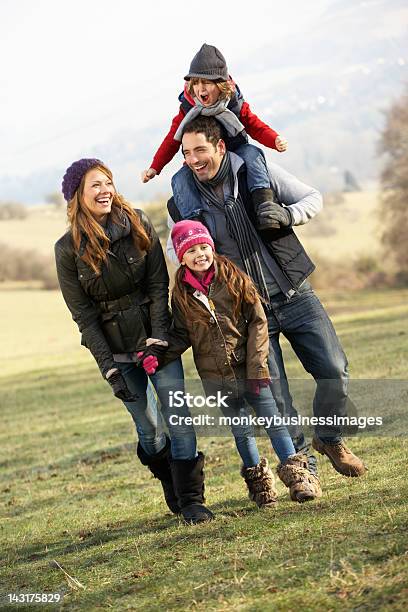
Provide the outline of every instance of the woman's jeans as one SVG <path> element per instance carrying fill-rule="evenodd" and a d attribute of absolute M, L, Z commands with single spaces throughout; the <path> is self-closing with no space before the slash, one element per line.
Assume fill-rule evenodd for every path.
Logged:
<path fill-rule="evenodd" d="M 231 424 L 231 430 L 234 436 L 237 449 L 245 467 L 252 467 L 256 465 L 260 462 L 259 454 L 253 430 L 250 424 L 246 424 L 246 419 L 249 415 L 247 408 L 247 403 L 253 408 L 257 417 L 274 418 L 280 419 L 280 415 L 271 391 L 270 387 L 261 387 L 259 395 L 253 393 L 247 392 L 240 399 L 231 400 L 228 408 L 223 407 L 221 408 L 224 415 L 232 418 L 238 418 L 238 423 Z M 294 446 L 289 433 L 285 426 L 277 424 L 273 424 L 269 426 L 265 425 L 264 428 L 270 438 L 273 448 L 282 464 L 292 455 L 296 453 Z"/>
<path fill-rule="evenodd" d="M 160 414 L 155 408 L 156 402 L 147 402 L 146 394 L 148 383 L 148 378 L 144 370 L 133 363 L 122 363 L 116 362 L 115 364 L 122 374 L 130 391 L 139 396 L 135 402 L 123 402 L 130 413 L 135 424 L 140 444 L 147 454 L 154 455 L 161 451 L 165 445 L 165 435 Z M 193 426 L 183 424 L 171 425 L 169 418 L 176 410 L 169 407 L 169 392 L 184 391 L 184 374 L 181 359 L 173 361 L 149 377 L 160 401 L 162 415 L 166 423 L 171 439 L 171 453 L 173 459 L 182 460 L 188 460 L 196 457 L 196 436 Z M 191 416 L 187 406 L 177 407 L 177 415 L 184 417 Z"/>

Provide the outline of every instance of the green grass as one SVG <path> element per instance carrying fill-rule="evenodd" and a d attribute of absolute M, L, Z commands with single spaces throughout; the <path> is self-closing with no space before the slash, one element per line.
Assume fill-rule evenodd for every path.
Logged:
<path fill-rule="evenodd" d="M 166 510 L 159 485 L 136 459 L 132 424 L 121 403 L 113 398 L 87 351 L 78 347 L 78 335 L 57 292 L 1 292 L 0 313 L 3 322 L 0 340 L 6 356 L 0 377 L 1 428 L 0 439 L 0 594 L 11 592 L 63 592 L 62 610 L 299 610 L 405 610 L 408 598 L 407 507 L 406 461 L 408 446 L 405 437 L 363 436 L 348 440 L 353 449 L 363 457 L 370 470 L 363 479 L 345 479 L 335 472 L 324 458 L 319 461 L 323 499 L 302 505 L 291 502 L 283 485 L 278 481 L 279 502 L 273 511 L 259 512 L 247 498 L 239 471 L 240 463 L 231 438 L 200 438 L 200 449 L 206 453 L 207 502 L 218 518 L 210 524 L 193 527 L 186 526 Z M 408 364 L 406 333 L 408 291 L 386 291 L 341 295 L 329 292 L 323 295 L 349 358 L 354 379 L 405 378 Z M 306 376 L 284 342 L 285 359 L 290 378 Z M 258 441 L 263 452 L 276 464 L 264 437 Z"/>

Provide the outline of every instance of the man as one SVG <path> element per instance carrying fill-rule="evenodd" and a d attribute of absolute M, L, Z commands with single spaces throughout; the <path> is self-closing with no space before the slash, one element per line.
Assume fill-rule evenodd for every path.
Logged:
<path fill-rule="evenodd" d="M 346 415 L 348 373 L 347 360 L 328 316 L 306 279 L 315 268 L 293 231 L 292 227 L 306 223 L 322 209 L 322 199 L 320 193 L 303 183 L 275 164 L 269 166 L 271 190 L 264 190 L 269 199 L 262 198 L 256 207 L 247 186 L 245 162 L 237 155 L 226 150 L 220 126 L 213 117 L 200 116 L 185 126 L 182 139 L 182 149 L 186 164 L 172 178 L 173 198 L 168 202 L 169 226 L 183 219 L 198 219 L 207 226 L 214 240 L 216 251 L 230 258 L 251 277 L 264 301 L 268 323 L 270 342 L 269 366 L 272 379 L 272 390 L 281 414 L 287 416 L 297 416 L 290 393 L 279 342 L 280 333 L 284 334 L 305 368 L 314 378 L 317 384 L 313 405 L 314 415 L 326 419 L 325 424 L 319 422 L 311 445 L 319 452 L 327 456 L 336 470 L 346 476 L 359 476 L 365 473 L 365 467 L 361 460 L 348 449 L 341 438 L 341 429 L 327 419 Z M 305 442 L 302 429 L 297 426 L 290 430 L 296 450 L 308 453 L 309 470 L 316 475 L 316 461 Z M 171 240 L 167 249 L 169 257 L 173 259 Z"/>

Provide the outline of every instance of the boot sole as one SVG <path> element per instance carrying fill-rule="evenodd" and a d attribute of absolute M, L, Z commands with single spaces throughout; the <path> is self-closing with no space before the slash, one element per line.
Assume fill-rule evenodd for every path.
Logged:
<path fill-rule="evenodd" d="M 341 470 L 336 464 L 332 458 L 323 450 L 319 447 L 318 442 L 316 445 L 314 438 L 312 441 L 312 447 L 320 454 L 327 457 L 331 463 L 334 469 L 340 474 L 347 477 L 358 477 L 362 476 L 365 472 L 361 473 L 353 473 L 350 471 L 346 472 Z"/>

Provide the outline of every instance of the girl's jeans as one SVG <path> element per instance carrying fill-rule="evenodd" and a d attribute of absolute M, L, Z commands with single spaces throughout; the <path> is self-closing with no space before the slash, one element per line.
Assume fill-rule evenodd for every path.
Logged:
<path fill-rule="evenodd" d="M 144 370 L 133 363 L 115 363 L 122 374 L 130 391 L 140 396 L 135 402 L 123 402 L 130 413 L 135 424 L 140 444 L 148 455 L 155 455 L 165 447 L 165 435 L 160 414 L 155 408 L 157 401 L 147 402 L 146 394 L 148 383 L 148 378 Z M 175 426 L 170 424 L 169 417 L 176 410 L 169 407 L 169 392 L 184 391 L 184 374 L 181 359 L 173 361 L 149 377 L 160 401 L 162 415 L 167 425 L 171 440 L 171 453 L 173 459 L 182 460 L 188 460 L 196 457 L 196 435 L 192 425 L 179 424 Z M 190 416 L 190 412 L 185 405 L 177 409 L 177 415 L 185 417 Z"/>
<path fill-rule="evenodd" d="M 246 401 L 253 408 L 257 417 L 281 418 L 272 394 L 270 387 L 262 387 L 258 395 L 248 392 L 242 397 L 231 401 L 228 408 L 223 407 L 221 408 L 224 415 L 232 418 L 238 417 L 241 422 L 237 424 L 232 423 L 231 430 L 235 439 L 236 446 L 245 467 L 252 467 L 256 465 L 260 462 L 260 458 L 253 430 L 251 425 L 245 423 L 245 417 L 250 416 L 247 410 Z M 288 431 L 285 426 L 277 424 L 264 427 L 271 441 L 273 448 L 281 463 L 285 462 L 289 456 L 294 455 L 296 451 Z"/>

